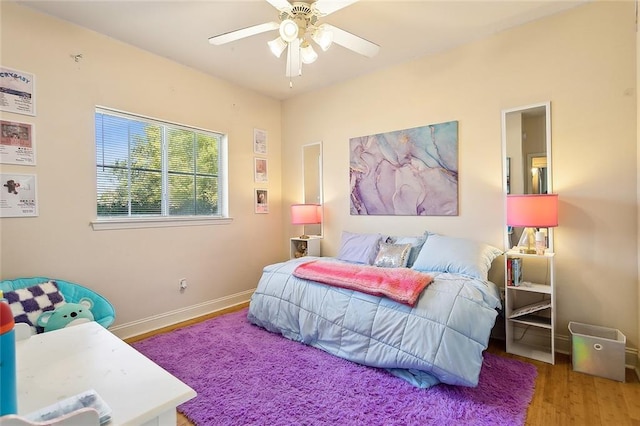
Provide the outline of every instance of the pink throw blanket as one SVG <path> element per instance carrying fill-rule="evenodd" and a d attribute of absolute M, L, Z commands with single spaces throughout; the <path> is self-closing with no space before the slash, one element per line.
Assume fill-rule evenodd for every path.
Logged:
<path fill-rule="evenodd" d="M 377 296 L 384 296 L 413 307 L 421 293 L 433 280 L 433 276 L 406 268 L 385 268 L 368 265 L 347 264 L 318 260 L 314 260 L 300 265 L 294 270 L 293 275 L 299 278 L 320 282 L 325 284 L 358 291 Z"/>

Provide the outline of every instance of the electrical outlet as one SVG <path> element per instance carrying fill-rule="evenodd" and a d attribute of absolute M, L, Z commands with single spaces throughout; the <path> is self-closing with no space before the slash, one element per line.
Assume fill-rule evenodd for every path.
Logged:
<path fill-rule="evenodd" d="M 187 279 L 185 278 L 181 278 L 179 281 L 180 290 L 185 290 L 187 287 Z"/>

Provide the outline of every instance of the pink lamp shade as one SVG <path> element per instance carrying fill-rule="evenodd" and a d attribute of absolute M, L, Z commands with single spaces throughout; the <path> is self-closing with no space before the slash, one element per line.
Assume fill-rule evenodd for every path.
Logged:
<path fill-rule="evenodd" d="M 558 226 L 558 194 L 531 194 L 529 195 L 507 195 L 507 225 L 515 227 L 546 228 Z"/>
<path fill-rule="evenodd" d="M 291 207 L 291 215 L 292 219 L 291 223 L 295 225 L 306 225 L 319 224 L 321 223 L 320 206 L 319 204 L 292 204 Z"/>

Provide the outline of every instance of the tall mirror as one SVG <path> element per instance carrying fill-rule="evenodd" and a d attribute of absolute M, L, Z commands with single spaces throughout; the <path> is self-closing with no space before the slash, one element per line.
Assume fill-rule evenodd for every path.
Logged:
<path fill-rule="evenodd" d="M 310 143 L 312 144 L 303 145 L 302 150 L 303 157 L 302 161 L 303 167 L 303 202 L 306 204 L 318 204 L 322 205 L 323 200 L 322 189 L 322 142 Z M 323 236 L 323 223 L 316 225 L 305 225 L 304 229 L 304 233 L 308 235 L 314 235 Z"/>
<path fill-rule="evenodd" d="M 506 194 L 546 194 L 552 192 L 551 181 L 551 137 L 550 102 L 547 102 L 503 110 L 502 115 L 502 131 L 504 159 L 504 186 Z M 517 244 L 524 228 L 508 228 L 505 244 L 510 248 Z M 552 243 L 551 237 L 548 243 Z"/>

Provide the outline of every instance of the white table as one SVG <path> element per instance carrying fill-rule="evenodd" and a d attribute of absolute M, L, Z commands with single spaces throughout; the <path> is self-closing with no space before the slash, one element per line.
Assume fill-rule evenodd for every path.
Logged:
<path fill-rule="evenodd" d="M 18 414 L 24 415 L 93 388 L 113 410 L 110 425 L 176 425 L 176 406 L 196 397 L 196 392 L 188 386 L 95 322 L 83 324 L 32 336 L 16 342 L 16 350 L 18 405 Z"/>

